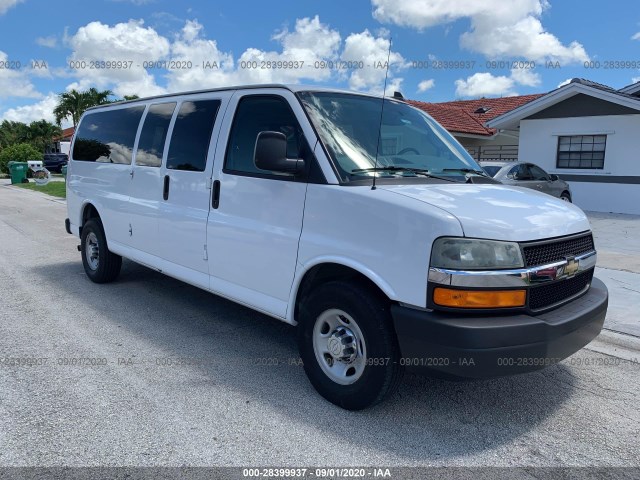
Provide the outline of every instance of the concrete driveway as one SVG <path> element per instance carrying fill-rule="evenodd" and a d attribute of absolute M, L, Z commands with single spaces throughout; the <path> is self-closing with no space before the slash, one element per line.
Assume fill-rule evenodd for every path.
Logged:
<path fill-rule="evenodd" d="M 640 216 L 618 214 L 587 212 L 594 234 L 594 238 L 598 252 L 598 265 L 595 274 L 606 283 L 610 293 L 610 304 L 605 325 L 608 329 L 622 333 L 640 337 L 640 317 L 637 312 L 640 305 Z"/>
<path fill-rule="evenodd" d="M 289 326 L 125 260 L 120 280 L 108 285 L 95 285 L 86 278 L 76 246 L 78 241 L 64 232 L 65 205 L 33 192 L 0 186 L 0 277 L 2 297 L 0 321 L 0 466 L 121 465 L 148 466 L 597 466 L 640 466 L 640 409 L 640 372 L 638 343 L 627 343 L 623 354 L 605 340 L 581 351 L 557 365 L 532 374 L 487 381 L 457 383 L 407 376 L 398 393 L 387 402 L 364 412 L 346 412 L 326 402 L 315 393 L 297 362 L 295 330 Z M 632 331 L 634 322 L 624 316 L 625 308 L 612 292 L 612 312 L 619 311 L 621 317 L 607 318 L 607 326 Z M 598 274 L 612 275 L 608 282 L 619 282 L 618 275 L 629 274 L 636 283 L 638 270 L 622 271 L 604 255 Z M 635 256 L 637 251 L 608 249 L 608 237 L 598 232 L 595 240 L 602 252 Z"/>

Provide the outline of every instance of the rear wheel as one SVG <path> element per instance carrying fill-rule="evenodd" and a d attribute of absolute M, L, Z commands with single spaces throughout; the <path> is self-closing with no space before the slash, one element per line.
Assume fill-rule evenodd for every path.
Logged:
<path fill-rule="evenodd" d="M 565 192 L 562 193 L 560 197 L 561 200 L 571 203 L 571 197 L 569 193 L 565 191 Z"/>
<path fill-rule="evenodd" d="M 327 400 L 347 410 L 360 410 L 376 404 L 395 391 L 400 382 L 402 373 L 399 349 L 391 320 L 388 303 L 379 298 L 373 291 L 360 284 L 340 281 L 333 281 L 317 288 L 301 305 L 298 338 L 299 348 L 305 371 L 314 388 Z"/>
<path fill-rule="evenodd" d="M 105 283 L 110 282 L 116 279 L 120 272 L 122 260 L 120 256 L 110 252 L 107 246 L 106 237 L 101 222 L 95 218 L 87 221 L 82 229 L 81 244 L 81 250 L 84 269 L 88 277 L 95 283 Z"/>

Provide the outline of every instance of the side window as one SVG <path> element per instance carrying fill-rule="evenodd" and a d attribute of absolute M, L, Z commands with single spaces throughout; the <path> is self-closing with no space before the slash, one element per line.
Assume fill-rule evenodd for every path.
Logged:
<path fill-rule="evenodd" d="M 255 95 L 242 98 L 238 104 L 230 134 L 225 158 L 224 171 L 263 175 L 269 173 L 256 167 L 254 161 L 254 150 L 258 134 L 263 131 L 277 131 L 285 134 L 287 138 L 287 158 L 304 158 L 310 152 L 298 123 L 286 100 L 280 97 Z"/>
<path fill-rule="evenodd" d="M 85 161 L 105 163 L 131 164 L 133 147 L 138 127 L 145 107 L 141 105 L 132 107 L 113 110 L 100 111 L 85 115 L 79 127 L 73 149 L 73 159 L 79 161 Z"/>
<path fill-rule="evenodd" d="M 511 169 L 510 174 L 509 174 L 513 179 L 518 180 L 530 180 L 530 175 L 529 170 L 526 165 L 517 165 Z"/>
<path fill-rule="evenodd" d="M 136 153 L 136 165 L 154 167 L 160 167 L 161 165 L 165 143 L 170 122 L 176 106 L 175 102 L 150 105 L 146 116 L 140 136 Z"/>
<path fill-rule="evenodd" d="M 548 175 L 539 167 L 535 165 L 529 165 L 529 170 L 534 180 L 545 180 L 543 181 L 549 180 Z"/>
<path fill-rule="evenodd" d="M 200 100 L 198 101 L 186 101 L 181 104 L 173 130 L 167 158 L 167 168 L 171 169 L 201 172 L 205 170 L 211 136 L 217 113 L 221 103 L 219 100 Z"/>

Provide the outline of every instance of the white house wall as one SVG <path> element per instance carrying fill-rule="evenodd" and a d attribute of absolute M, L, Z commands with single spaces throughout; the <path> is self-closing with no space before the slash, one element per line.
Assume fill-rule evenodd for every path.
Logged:
<path fill-rule="evenodd" d="M 520 125 L 519 160 L 534 163 L 551 173 L 555 173 L 561 176 L 574 175 L 602 176 L 603 181 L 613 176 L 640 177 L 640 115 L 619 115 L 611 116 L 580 117 L 551 119 L 521 120 Z M 582 182 L 570 181 L 574 203 L 584 210 L 633 214 L 640 214 L 640 184 Z M 607 134 L 604 170 L 590 169 L 556 169 L 556 162 L 558 143 L 558 136 L 571 135 L 590 135 L 593 134 Z"/>

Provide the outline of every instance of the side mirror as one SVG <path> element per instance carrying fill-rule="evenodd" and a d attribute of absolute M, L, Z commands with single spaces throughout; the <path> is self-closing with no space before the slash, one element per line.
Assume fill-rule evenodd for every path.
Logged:
<path fill-rule="evenodd" d="M 554 174 L 551 174 L 550 177 L 551 181 L 555 181 L 559 180 L 559 179 L 558 175 Z"/>
<path fill-rule="evenodd" d="M 257 168 L 268 171 L 282 173 L 294 174 L 298 173 L 304 169 L 304 161 L 301 159 L 290 159 L 286 158 L 287 142 L 286 137 L 283 133 L 274 131 L 263 131 L 258 134 L 254 152 L 254 162 Z"/>

